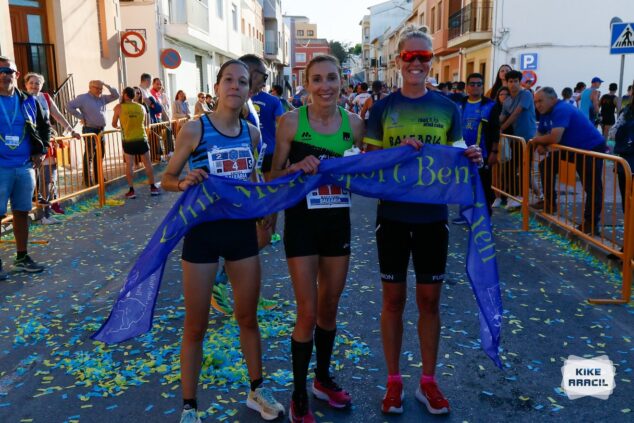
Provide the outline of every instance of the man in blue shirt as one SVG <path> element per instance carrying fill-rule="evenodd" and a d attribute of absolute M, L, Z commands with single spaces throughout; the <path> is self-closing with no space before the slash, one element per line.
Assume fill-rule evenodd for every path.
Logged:
<path fill-rule="evenodd" d="M 467 78 L 466 88 L 468 96 L 463 98 L 458 104 L 461 110 L 463 138 L 468 146 L 475 145 L 481 148 L 484 161 L 484 165 L 479 171 L 481 181 L 487 200 L 489 215 L 492 211 L 491 206 L 495 198 L 492 188 L 492 179 L 491 168 L 497 161 L 499 134 L 499 116 L 493 116 L 492 112 L 495 102 L 488 98 L 483 96 L 483 76 L 479 73 L 472 73 Z M 451 221 L 455 224 L 467 224 L 466 220 L 460 217 Z"/>
<path fill-rule="evenodd" d="M 35 98 L 17 89 L 17 82 L 20 75 L 14 62 L 6 57 L 0 55 L 0 220 L 6 216 L 8 203 L 10 201 L 13 220 L 13 230 L 16 243 L 17 256 L 13 267 L 24 272 L 36 273 L 43 271 L 44 267 L 34 262 L 27 253 L 28 231 L 28 214 L 32 207 L 32 197 L 35 187 L 35 168 L 41 166 L 42 160 L 48 149 L 50 134 L 50 125 L 45 118 L 40 105 Z M 0 280 L 6 279 L 6 274 L 2 272 L 2 264 L 0 260 Z"/>
<path fill-rule="evenodd" d="M 605 152 L 606 145 L 602 135 L 582 112 L 564 101 L 558 100 L 556 91 L 550 87 L 543 87 L 535 94 L 535 106 L 541 115 L 537 136 L 532 139 L 529 143 L 537 145 L 538 152 L 543 153 L 548 146 L 556 144 L 577 149 L 592 151 L 601 153 Z M 594 234 L 598 232 L 603 200 L 603 191 L 602 178 L 603 160 L 587 156 L 576 158 L 574 153 L 563 153 L 567 160 L 576 163 L 576 172 L 580 176 L 586 195 L 586 199 L 584 211 L 584 221 L 577 229 L 589 234 Z M 555 213 L 557 209 L 555 189 L 555 178 L 559 169 L 560 151 L 555 150 L 550 152 L 545 160 L 540 163 L 540 170 L 544 192 L 544 199 L 543 206 L 546 212 Z"/>

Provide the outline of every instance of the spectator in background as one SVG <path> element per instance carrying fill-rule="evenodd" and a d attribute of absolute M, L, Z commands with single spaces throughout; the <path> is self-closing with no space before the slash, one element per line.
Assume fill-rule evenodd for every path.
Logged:
<path fill-rule="evenodd" d="M 360 117 L 366 121 L 369 117 L 369 113 L 374 103 L 386 97 L 387 95 L 383 93 L 382 89 L 383 85 L 381 81 L 377 80 L 372 83 L 372 88 L 371 97 L 367 98 L 362 108 L 360 113 Z"/>
<path fill-rule="evenodd" d="M 505 100 L 500 118 L 501 125 L 500 129 L 502 133 L 509 134 L 521 137 L 526 141 L 530 140 L 535 135 L 536 127 L 536 120 L 533 96 L 530 92 L 522 88 L 520 84 L 522 77 L 521 72 L 513 70 L 506 73 L 507 86 L 509 90 L 510 97 Z M 521 155 L 518 151 L 513 151 L 511 163 L 509 165 L 512 173 L 511 180 L 510 194 L 519 198 L 521 197 L 521 178 L 523 166 Z M 517 200 L 509 199 L 507 203 L 507 209 L 513 209 L 522 206 Z M 518 144 L 513 143 L 514 149 L 520 148 Z"/>
<path fill-rule="evenodd" d="M 503 87 L 507 87 L 506 78 L 506 73 L 512 70 L 511 65 L 504 64 L 500 66 L 496 75 L 496 79 L 493 85 L 484 95 L 492 99 L 497 99 L 497 94 L 499 90 Z"/>
<path fill-rule="evenodd" d="M 4 56 L 0 56 L 0 105 L 4 114 L 0 120 L 0 133 L 2 137 L 0 144 L 0 220 L 6 216 L 8 203 L 10 200 L 13 219 L 13 231 L 16 242 L 16 258 L 14 262 L 14 269 L 31 273 L 43 272 L 44 267 L 32 260 L 27 251 L 29 229 L 28 214 L 32 207 L 32 197 L 35 187 L 35 168 L 39 168 L 49 145 L 50 126 L 45 118 L 39 102 L 33 97 L 17 89 L 17 82 L 20 75 L 14 61 Z M 2 263 L 0 259 L 0 280 L 4 280 L 8 277 L 2 270 Z"/>
<path fill-rule="evenodd" d="M 495 100 L 495 104 L 490 114 L 496 117 L 495 118 L 498 122 L 499 126 L 499 117 L 502 111 L 504 102 L 510 95 L 508 87 L 502 85 L 497 91 L 497 96 Z M 498 208 L 506 205 L 507 199 L 501 196 L 495 191 L 496 198 L 493 203 L 491 207 L 494 208 Z M 510 179 L 503 174 L 501 177 L 501 181 L 507 181 Z M 498 154 L 498 163 L 501 158 L 502 151 L 499 151 Z M 500 168 L 503 173 L 504 172 L 509 169 L 506 167 Z M 504 160 L 510 159 L 507 157 L 505 152 Z M 498 149 L 502 150 L 499 145 Z"/>
<path fill-rule="evenodd" d="M 603 95 L 600 99 L 600 115 L 602 131 L 605 140 L 607 141 L 610 128 L 615 124 L 617 104 L 618 97 L 616 93 L 618 87 L 616 83 L 611 83 L 609 86 L 609 93 Z"/>
<path fill-rule="evenodd" d="M 194 115 L 197 116 L 202 115 L 211 111 L 208 106 L 205 99 L 205 93 L 201 92 L 199 92 L 197 97 L 197 101 L 195 105 L 194 111 Z"/>
<path fill-rule="evenodd" d="M 300 85 L 296 87 L 295 95 L 293 97 L 291 101 L 292 106 L 296 108 L 301 107 L 303 104 L 303 98 L 306 93 L 303 87 L 303 86 Z"/>
<path fill-rule="evenodd" d="M 97 136 L 102 133 L 106 125 L 106 105 L 119 99 L 119 94 L 117 90 L 101 81 L 97 80 L 93 80 L 89 82 L 89 92 L 78 96 L 74 99 L 68 102 L 66 108 L 69 113 L 79 119 L 83 126 L 82 131 L 83 134 L 94 134 Z M 96 137 L 87 137 L 85 140 L 85 149 L 83 157 L 83 181 L 85 186 L 88 187 L 98 183 L 98 164 L 97 160 L 103 160 L 105 145 L 105 141 L 101 138 L 101 157 L 97 158 L 97 152 Z M 102 95 L 104 85 L 109 91 L 109 95 Z M 94 180 L 90 176 L 90 168 L 92 162 Z"/>
<path fill-rule="evenodd" d="M 156 123 L 170 120 L 169 107 L 169 102 L 166 96 L 164 102 L 163 86 L 162 82 L 160 78 L 154 78 L 152 82 L 152 87 L 150 93 L 156 103 L 160 105 L 161 111 L 155 111 L 154 115 L 155 117 Z"/>
<path fill-rule="evenodd" d="M 51 210 L 57 213 L 64 214 L 58 202 L 51 206 L 50 202 L 57 197 L 57 173 L 56 146 L 64 147 L 64 142 L 62 141 L 50 145 L 42 164 L 42 169 L 36 171 L 36 177 L 38 188 L 38 200 L 43 206 L 44 216 L 41 221 L 42 224 L 55 224 L 60 222 L 51 216 Z M 39 74 L 30 72 L 26 75 L 24 79 L 26 90 L 37 99 L 42 109 L 45 118 L 50 125 L 50 118 L 52 117 L 69 133 L 76 139 L 81 140 L 81 135 L 75 131 L 58 108 L 56 104 L 47 93 L 40 92 L 45 82 L 44 77 Z"/>
<path fill-rule="evenodd" d="M 357 94 L 353 101 L 354 113 L 360 113 L 366 100 L 372 96 L 368 92 L 368 83 L 363 82 L 357 86 Z"/>
<path fill-rule="evenodd" d="M 283 90 L 282 86 L 278 84 L 274 84 L 271 89 L 271 95 L 278 97 L 280 101 L 285 112 L 287 112 L 294 109 L 294 108 L 284 96 L 283 94 Z"/>
<path fill-rule="evenodd" d="M 129 191 L 124 195 L 128 199 L 132 199 L 136 198 L 135 191 L 133 185 L 133 176 L 134 156 L 141 155 L 150 188 L 150 192 L 151 196 L 155 196 L 160 195 L 160 190 L 155 186 L 154 181 L 153 169 L 150 161 L 148 137 L 145 128 L 145 112 L 142 106 L 134 102 L 135 93 L 134 89 L 130 87 L 126 87 L 123 92 L 121 103 L 115 106 L 112 122 L 113 128 L 119 128 L 119 120 L 122 133 L 122 144 L 124 152 L 126 156 L 126 177 L 129 187 Z"/>
<path fill-rule="evenodd" d="M 464 99 L 466 95 L 465 94 L 465 88 L 466 84 L 464 82 L 460 81 L 458 82 L 454 82 L 452 85 L 452 93 L 448 97 L 458 105 L 460 105 Z"/>
<path fill-rule="evenodd" d="M 568 87 L 565 87 L 562 91 L 561 95 L 563 101 L 576 107 L 576 103 L 574 99 L 572 98 L 573 96 L 573 92 L 572 88 Z"/>
<path fill-rule="evenodd" d="M 579 108 L 579 104 L 582 92 L 584 91 L 586 87 L 586 83 L 579 81 L 576 85 L 573 91 L 572 99 L 576 102 L 575 103 L 576 107 Z"/>
<path fill-rule="evenodd" d="M 191 119 L 191 114 L 189 106 L 185 92 L 183 90 L 179 90 L 176 94 L 175 98 L 173 111 L 174 111 L 173 115 L 174 119 L 180 119 L 184 118 Z"/>
<path fill-rule="evenodd" d="M 535 107 L 539 109 L 542 116 L 539 125 L 538 134 L 529 142 L 538 146 L 538 152 L 543 153 L 548 146 L 556 144 L 573 148 L 601 153 L 605 152 L 605 141 L 600 133 L 581 111 L 562 101 L 558 100 L 556 92 L 550 87 L 544 87 L 535 95 Z M 573 153 L 570 161 L 576 163 L 576 170 L 581 180 L 586 196 L 586 200 L 583 214 L 584 220 L 576 229 L 588 234 L 594 234 L 598 233 L 603 202 L 603 189 L 602 180 L 603 160 L 588 156 L 578 157 Z M 548 153 L 547 158 L 540 163 L 540 171 L 544 193 L 544 201 L 535 204 L 535 208 L 542 208 L 548 213 L 555 213 L 557 209 L 557 196 L 555 188 L 555 181 L 559 168 L 560 152 L 556 150 Z"/>
<path fill-rule="evenodd" d="M 579 108 L 584 115 L 596 126 L 599 122 L 599 105 L 600 93 L 599 88 L 604 81 L 595 76 L 591 82 L 591 86 L 583 90 L 580 97 L 579 104 Z"/>
<path fill-rule="evenodd" d="M 627 93 L 621 97 L 621 103 L 619 109 L 619 113 L 624 109 L 630 104 L 632 104 L 632 85 L 631 85 L 627 87 Z"/>
<path fill-rule="evenodd" d="M 440 92 L 447 96 L 450 94 L 450 90 L 448 84 L 449 83 L 440 83 L 437 88 Z"/>

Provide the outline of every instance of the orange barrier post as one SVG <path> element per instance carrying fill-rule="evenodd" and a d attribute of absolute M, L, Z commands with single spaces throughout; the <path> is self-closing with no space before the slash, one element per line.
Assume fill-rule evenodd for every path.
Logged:
<path fill-rule="evenodd" d="M 96 160 L 97 158 L 98 184 L 98 190 L 99 206 L 102 207 L 105 205 L 105 184 L 104 177 L 103 160 L 105 152 L 102 143 L 102 138 L 101 133 L 97 140 L 96 147 L 97 155 Z"/>

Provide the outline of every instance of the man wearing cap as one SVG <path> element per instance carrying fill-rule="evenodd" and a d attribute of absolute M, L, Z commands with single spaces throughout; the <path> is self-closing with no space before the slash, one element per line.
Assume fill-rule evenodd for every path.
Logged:
<path fill-rule="evenodd" d="M 579 108 L 584 115 L 596 126 L 598 124 L 599 112 L 599 105 L 600 93 L 599 88 L 604 81 L 595 76 L 591 81 L 591 86 L 585 89 L 581 95 Z"/>
<path fill-rule="evenodd" d="M 14 61 L 4 56 L 0 56 L 0 221 L 7 213 L 7 204 L 11 202 L 13 231 L 16 242 L 17 255 L 14 264 L 14 269 L 32 273 L 42 272 L 44 267 L 34 262 L 27 253 L 28 231 L 28 214 L 32 207 L 31 199 L 35 188 L 35 168 L 39 168 L 48 149 L 50 134 L 50 125 L 45 117 L 38 101 L 33 97 L 17 89 L 17 82 L 20 75 Z M 0 280 L 7 279 L 6 274 L 2 272 L 2 264 L 0 260 Z"/>

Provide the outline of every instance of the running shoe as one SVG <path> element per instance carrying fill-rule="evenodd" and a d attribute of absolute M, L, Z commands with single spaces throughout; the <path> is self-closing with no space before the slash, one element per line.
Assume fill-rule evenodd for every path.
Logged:
<path fill-rule="evenodd" d="M 180 423 L 201 423 L 201 419 L 198 416 L 197 410 L 192 408 L 184 408 L 182 412 L 181 417 Z"/>
<path fill-rule="evenodd" d="M 431 383 L 420 384 L 416 392 L 416 398 L 425 405 L 428 411 L 433 414 L 446 414 L 450 412 L 450 407 L 448 401 L 439 389 L 436 382 L 429 382 Z"/>
<path fill-rule="evenodd" d="M 39 273 L 44 270 L 44 266 L 40 265 L 33 261 L 28 254 L 21 259 L 16 259 L 14 262 L 14 266 L 16 270 L 23 271 L 29 273 Z"/>
<path fill-rule="evenodd" d="M 386 392 L 384 397 L 382 401 L 381 411 L 384 413 L 397 414 L 403 414 L 403 408 L 402 404 L 404 397 L 404 392 L 402 382 L 388 382 Z"/>
<path fill-rule="evenodd" d="M 159 196 L 161 193 L 159 188 L 153 185 L 151 185 L 150 188 L 150 195 L 153 196 Z"/>
<path fill-rule="evenodd" d="M 452 224 L 465 226 L 463 225 L 468 225 L 468 221 L 465 218 L 461 217 L 457 217 L 452 220 Z"/>
<path fill-rule="evenodd" d="M 258 301 L 258 308 L 269 311 L 275 309 L 278 305 L 277 300 L 267 299 L 260 297 Z"/>
<path fill-rule="evenodd" d="M 264 387 L 260 387 L 252 391 L 250 389 L 247 400 L 247 406 L 253 410 L 259 412 L 262 418 L 267 421 L 275 419 L 284 414 L 284 407 L 274 398 L 270 389 Z"/>
<path fill-rule="evenodd" d="M 521 208 L 522 205 L 521 202 L 519 202 L 513 199 L 508 199 L 506 207 L 505 206 L 506 210 L 513 210 L 519 208 Z"/>
<path fill-rule="evenodd" d="M 344 408 L 351 404 L 352 397 L 348 392 L 344 390 L 329 376 L 326 380 L 322 380 L 314 379 L 312 387 L 312 391 L 316 398 L 327 401 L 330 406 L 336 408 Z"/>
<path fill-rule="evenodd" d="M 214 284 L 212 292 L 211 305 L 215 310 L 222 314 L 226 315 L 230 315 L 234 312 L 230 302 L 228 292 L 228 288 L 226 283 L 221 284 L 217 283 Z"/>
<path fill-rule="evenodd" d="M 281 235 L 278 233 L 273 233 L 271 236 L 271 244 L 275 244 L 281 241 Z"/>
<path fill-rule="evenodd" d="M 296 396 L 298 397 L 292 399 L 289 411 L 289 421 L 293 423 L 315 423 L 316 421 L 309 407 L 308 398 L 305 393 Z"/>
<path fill-rule="evenodd" d="M 495 199 L 491 207 L 494 208 L 498 208 L 502 207 L 502 199 L 500 198 L 495 198 Z"/>
<path fill-rule="evenodd" d="M 51 206 L 51 210 L 56 214 L 65 214 L 65 212 L 62 208 L 59 203 L 53 203 Z"/>
<path fill-rule="evenodd" d="M 128 199 L 135 199 L 136 197 L 135 192 L 133 188 L 130 188 L 128 192 L 125 194 L 125 198 Z"/>

